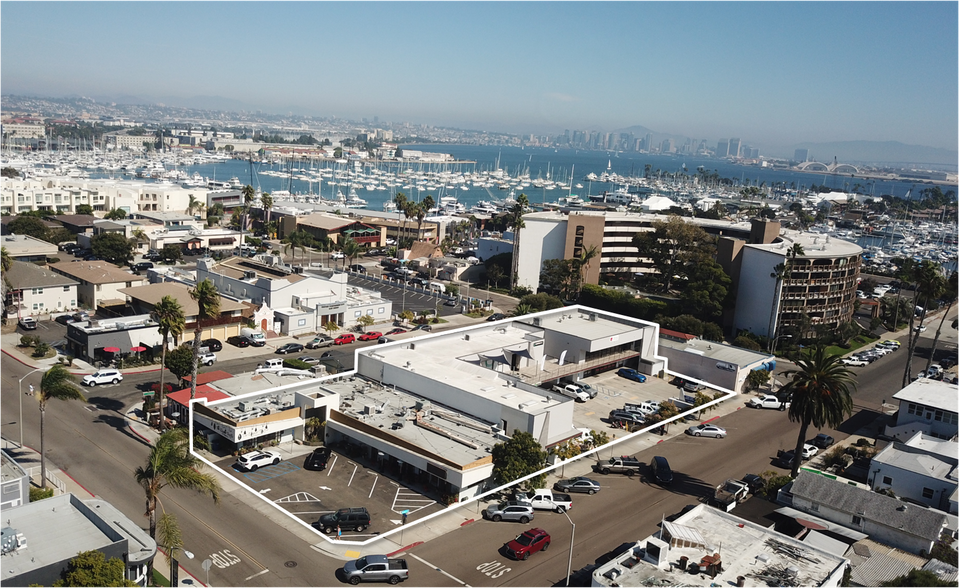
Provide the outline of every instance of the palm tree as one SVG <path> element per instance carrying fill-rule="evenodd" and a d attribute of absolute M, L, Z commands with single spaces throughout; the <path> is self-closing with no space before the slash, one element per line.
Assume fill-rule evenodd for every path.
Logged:
<path fill-rule="evenodd" d="M 532 306 L 528 304 L 520 304 L 515 307 L 510 315 L 516 317 L 531 314 L 534 310 Z"/>
<path fill-rule="evenodd" d="M 397 241 L 398 243 L 402 237 L 402 233 L 405 233 L 406 211 L 408 200 L 405 194 L 399 191 L 394 198 L 394 202 L 396 205 L 396 211 L 404 213 L 404 217 L 403 232 L 398 234 Z"/>
<path fill-rule="evenodd" d="M 777 282 L 775 297 L 773 307 L 776 311 L 776 321 L 774 325 L 771 325 L 769 336 L 771 339 L 769 347 L 770 353 L 775 353 L 776 334 L 779 332 L 783 314 L 782 293 L 781 289 L 790 278 L 792 268 L 795 263 L 795 258 L 804 254 L 804 249 L 800 243 L 795 243 L 786 250 L 786 258 L 784 263 L 779 264 L 774 268 L 774 272 L 770 274 L 770 277 L 776 278 Z M 801 336 L 805 333 L 800 333 L 800 338 Z"/>
<path fill-rule="evenodd" d="M 41 487 L 45 489 L 47 485 L 45 463 L 45 411 L 47 402 L 51 399 L 66 400 L 79 400 L 85 403 L 86 399 L 75 384 L 75 379 L 63 365 L 56 364 L 46 371 L 42 377 L 39 390 L 36 394 L 40 411 L 40 437 L 41 477 Z"/>
<path fill-rule="evenodd" d="M 312 246 L 313 242 L 312 236 L 308 232 L 301 230 L 291 232 L 288 236 L 284 248 L 284 253 L 288 253 L 292 249 L 294 261 L 295 259 L 295 252 L 298 247 L 301 251 L 302 255 L 306 257 L 306 250 L 308 246 Z"/>
<path fill-rule="evenodd" d="M 591 261 L 591 260 L 599 254 L 600 250 L 595 244 L 588 247 L 583 248 L 579 256 L 575 259 L 575 263 L 578 274 L 578 284 L 581 289 Z"/>
<path fill-rule="evenodd" d="M 358 256 L 362 251 L 362 246 L 352 238 L 346 238 L 341 245 L 341 251 L 348 260 L 348 265 L 352 265 L 354 258 Z"/>
<path fill-rule="evenodd" d="M 195 213 L 200 213 L 206 208 L 205 204 L 198 200 L 196 198 L 194 195 L 190 194 L 188 204 L 185 210 L 188 214 L 192 215 Z"/>
<path fill-rule="evenodd" d="M 925 370 L 927 374 L 932 363 L 941 333 L 943 325 L 959 293 L 959 284 L 957 284 L 957 277 L 959 277 L 959 273 L 954 271 L 947 280 L 945 286 L 943 296 L 948 302 L 945 310 L 942 314 L 941 320 L 936 332 L 931 351 L 928 358 Z"/>
<path fill-rule="evenodd" d="M 855 379 L 851 371 L 842 364 L 840 355 L 828 354 L 822 344 L 806 351 L 796 363 L 799 369 L 787 371 L 784 375 L 793 377 L 779 392 L 785 397 L 791 396 L 791 403 L 788 412 L 789 420 L 801 424 L 793 461 L 791 474 L 794 479 L 798 474 L 809 424 L 820 430 L 823 426 L 838 427 L 852 411 L 851 391 L 856 389 Z"/>
<path fill-rule="evenodd" d="M 921 334 L 921 330 L 929 303 L 942 295 L 946 289 L 946 280 L 941 273 L 938 265 L 929 260 L 923 260 L 915 270 L 915 279 L 916 287 L 914 300 L 916 304 L 924 309 L 919 313 L 919 324 L 913 327 L 917 312 L 913 312 L 910 316 L 907 349 L 906 364 L 903 375 L 902 386 L 907 386 L 911 380 L 912 362 L 917 344 Z"/>
<path fill-rule="evenodd" d="M 517 197 L 515 204 L 508 210 L 508 225 L 514 228 L 514 247 L 510 271 L 509 282 L 511 292 L 515 285 L 515 279 L 518 273 L 520 237 L 519 236 L 521 229 L 525 228 L 525 223 L 522 217 L 529 206 L 529 202 L 527 196 L 522 193 Z"/>
<path fill-rule="evenodd" d="M 410 239 L 406 233 L 406 225 L 409 219 L 414 218 L 416 214 L 419 204 L 415 202 L 407 201 L 403 210 L 404 218 L 404 239 Z M 399 241 L 397 242 L 398 247 L 402 247 L 404 244 Z"/>
<path fill-rule="evenodd" d="M 161 490 L 168 485 L 180 489 L 190 489 L 210 496 L 218 505 L 221 488 L 215 476 L 200 472 L 203 462 L 189 452 L 189 431 L 183 428 L 169 430 L 161 435 L 152 447 L 146 465 L 135 468 L 134 477 L 145 491 L 146 505 L 145 516 L 149 517 L 150 537 L 156 539 L 157 525 L 156 511 Z M 152 560 L 148 570 L 148 577 L 152 577 Z"/>
<path fill-rule="evenodd" d="M 195 288 L 190 291 L 191 298 L 197 302 L 198 308 L 194 333 L 195 337 L 193 347 L 191 390 L 190 398 L 195 399 L 200 345 L 203 321 L 219 316 L 220 306 L 220 296 L 213 282 L 207 278 L 197 284 Z"/>
<path fill-rule="evenodd" d="M 4 247 L 0 249 L 0 261 L 2 261 L 2 269 L 4 272 L 9 271 L 12 266 L 13 260 L 7 249 Z"/>
<path fill-rule="evenodd" d="M 171 296 L 166 295 L 155 305 L 150 317 L 157 322 L 162 339 L 161 364 L 158 397 L 159 420 L 161 434 L 165 429 L 165 422 L 163 415 L 165 360 L 168 346 L 168 339 L 171 334 L 176 341 L 183 332 L 185 327 L 185 319 L 182 307 L 178 301 Z"/>
<path fill-rule="evenodd" d="M 264 225 L 268 225 L 270 221 L 271 210 L 274 202 L 272 196 L 268 193 L 263 193 L 260 198 L 264 213 Z"/>

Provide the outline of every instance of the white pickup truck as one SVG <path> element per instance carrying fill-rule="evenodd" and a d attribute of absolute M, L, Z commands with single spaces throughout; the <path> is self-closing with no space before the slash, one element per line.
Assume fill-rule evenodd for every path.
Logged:
<path fill-rule="evenodd" d="M 776 395 L 767 394 L 750 399 L 746 405 L 755 408 L 764 408 L 777 409 L 783 411 L 790 407 L 790 402 L 780 400 Z"/>
<path fill-rule="evenodd" d="M 572 507 L 572 501 L 570 495 L 562 493 L 556 493 L 549 489 L 537 489 L 529 491 L 526 495 L 519 494 L 515 497 L 521 501 L 529 503 L 534 509 L 543 510 L 551 510 L 560 513 L 567 511 Z"/>
<path fill-rule="evenodd" d="M 580 402 L 586 402 L 591 397 L 588 393 L 578 386 L 574 384 L 562 384 L 558 385 L 554 385 L 552 391 L 574 399 Z"/>

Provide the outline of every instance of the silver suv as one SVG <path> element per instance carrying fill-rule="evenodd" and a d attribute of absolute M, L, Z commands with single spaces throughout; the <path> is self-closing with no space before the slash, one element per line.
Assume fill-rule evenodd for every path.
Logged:
<path fill-rule="evenodd" d="M 490 505 L 483 513 L 484 518 L 497 522 L 502 520 L 515 521 L 525 524 L 534 518 L 534 512 L 532 506 L 528 503 L 516 501 L 507 501 L 494 505 Z"/>
<path fill-rule="evenodd" d="M 211 366 L 216 362 L 217 358 L 214 352 L 208 352 L 207 353 L 203 353 L 198 356 L 198 363 L 207 366 Z"/>

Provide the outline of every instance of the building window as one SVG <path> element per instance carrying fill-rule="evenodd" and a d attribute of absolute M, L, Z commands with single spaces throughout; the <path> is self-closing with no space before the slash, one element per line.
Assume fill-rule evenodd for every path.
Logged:
<path fill-rule="evenodd" d="M 882 483 L 885 485 L 892 485 L 893 481 L 892 477 L 887 476 L 883 476 Z"/>
<path fill-rule="evenodd" d="M 368 315 L 372 315 L 373 313 L 373 309 L 368 309 L 366 313 Z"/>
<path fill-rule="evenodd" d="M 385 312 L 385 307 L 379 307 L 378 310 L 378 314 L 384 314 Z"/>
<path fill-rule="evenodd" d="M 362 315 L 362 311 L 355 311 L 354 316 L 356 318 L 360 317 Z"/>
<path fill-rule="evenodd" d="M 35 295 L 42 295 L 43 293 L 43 288 L 35 288 L 33 289 L 32 290 L 32 294 Z"/>
<path fill-rule="evenodd" d="M 922 411 L 922 406 L 911 403 L 909 403 L 907 409 L 908 414 L 913 415 L 920 415 L 921 417 Z"/>
<path fill-rule="evenodd" d="M 307 319 L 299 319 L 298 322 L 298 326 L 301 327 L 305 326 L 307 321 L 305 320 Z"/>
<path fill-rule="evenodd" d="M 69 286 L 64 286 L 63 289 L 64 292 L 68 292 L 70 288 Z"/>
<path fill-rule="evenodd" d="M 814 503 L 810 505 L 810 510 L 813 512 L 819 512 L 819 505 L 818 503 Z"/>
<path fill-rule="evenodd" d="M 862 519 L 860 516 L 854 515 L 852 518 L 852 524 L 858 526 L 862 525 Z"/>

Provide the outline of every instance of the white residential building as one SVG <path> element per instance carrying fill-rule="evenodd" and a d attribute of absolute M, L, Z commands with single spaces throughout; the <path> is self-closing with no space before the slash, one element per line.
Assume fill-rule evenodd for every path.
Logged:
<path fill-rule="evenodd" d="M 918 432 L 904 442 L 892 442 L 872 458 L 870 468 L 872 490 L 889 489 L 898 497 L 922 504 L 952 514 L 959 514 L 957 499 L 959 480 L 957 469 L 959 462 L 959 444 L 954 440 L 943 440 Z"/>
<path fill-rule="evenodd" d="M 77 281 L 44 267 L 20 261 L 14 261 L 10 269 L 2 274 L 8 285 L 6 296 L 6 312 L 8 317 L 38 316 L 77 308 Z"/>
<path fill-rule="evenodd" d="M 50 178 L 5 179 L 0 189 L 0 212 L 11 214 L 32 210 L 47 210 L 73 214 L 80 204 L 90 205 L 94 211 L 124 210 L 129 214 L 137 212 L 185 212 L 191 197 L 207 206 L 210 202 L 207 188 L 187 187 L 170 183 L 150 183 L 132 180 L 124 180 L 54 177 Z"/>
<path fill-rule="evenodd" d="M 145 284 L 147 278 L 133 274 L 105 261 L 83 261 L 81 262 L 62 262 L 49 265 L 53 271 L 77 281 L 77 306 L 89 309 L 96 310 L 100 305 L 111 306 L 126 304 L 126 295 L 119 290 Z"/>
<path fill-rule="evenodd" d="M 885 434 L 903 441 L 914 436 L 917 431 L 931 436 L 943 439 L 954 439 L 959 433 L 959 397 L 956 393 L 955 385 L 920 377 L 895 394 L 893 398 L 899 401 L 896 424 L 885 428 Z"/>

